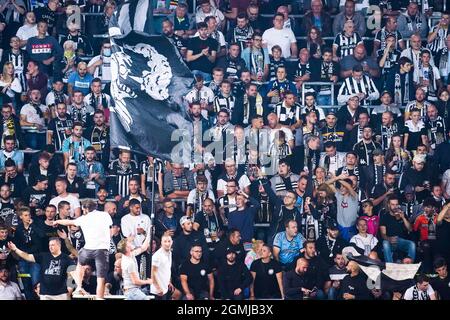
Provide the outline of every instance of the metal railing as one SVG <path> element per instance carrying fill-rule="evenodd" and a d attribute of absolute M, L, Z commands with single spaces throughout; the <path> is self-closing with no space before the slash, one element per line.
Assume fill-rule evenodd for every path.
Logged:
<path fill-rule="evenodd" d="M 322 106 L 325 107 L 336 108 L 334 101 L 335 97 L 334 92 L 335 94 L 334 87 L 336 84 L 332 82 L 303 82 L 302 85 L 302 98 L 301 100 L 302 106 L 305 106 L 305 92 L 306 86 L 330 86 L 331 96 L 331 105 L 329 106 Z"/>

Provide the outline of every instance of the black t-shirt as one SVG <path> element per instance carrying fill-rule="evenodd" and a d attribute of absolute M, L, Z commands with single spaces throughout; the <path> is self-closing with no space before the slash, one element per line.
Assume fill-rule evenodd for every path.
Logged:
<path fill-rule="evenodd" d="M 30 207 L 32 212 L 30 213 L 35 214 L 36 209 L 45 209 L 45 208 L 48 204 L 50 200 L 50 196 L 47 190 L 43 190 L 43 191 L 36 190 L 32 187 L 27 187 L 29 188 L 25 189 L 22 197 L 25 205 Z M 32 203 L 36 204 L 36 206 L 31 206 Z"/>
<path fill-rule="evenodd" d="M 277 260 L 271 259 L 268 263 L 264 263 L 261 258 L 253 262 L 250 268 L 250 272 L 255 272 L 256 274 L 254 282 L 254 288 L 255 298 L 261 299 L 262 298 L 281 298 L 281 295 L 276 276 L 277 273 L 282 272 L 281 266 Z"/>
<path fill-rule="evenodd" d="M 384 214 L 382 214 L 380 220 L 380 226 L 385 226 L 386 228 L 386 234 L 388 237 L 392 237 L 397 236 L 401 238 L 406 239 L 407 235 L 407 231 L 403 221 L 402 219 L 398 220 L 395 219 L 395 217 L 388 213 Z"/>
<path fill-rule="evenodd" d="M 209 286 L 208 275 L 212 272 L 205 262 L 200 262 L 197 264 L 193 264 L 189 259 L 184 262 L 181 266 L 180 271 L 180 275 L 186 275 L 188 278 L 187 283 L 188 281 L 188 286 L 195 298 L 197 298 L 200 293 L 205 291 L 209 292 Z"/>
<path fill-rule="evenodd" d="M 62 253 L 56 257 L 49 253 L 38 253 L 33 255 L 35 260 L 41 267 L 40 294 L 45 295 L 59 295 L 67 292 L 67 268 L 73 263 L 68 256 Z"/>
<path fill-rule="evenodd" d="M 58 237 L 58 232 L 57 234 L 58 227 L 48 226 L 50 225 L 45 224 L 44 220 L 37 226 L 41 229 L 42 239 L 42 245 L 41 247 L 43 251 L 48 252 L 49 250 L 48 246 L 49 240 L 49 239 L 54 237 Z M 65 247 L 64 243 L 62 243 L 62 247 Z"/>
<path fill-rule="evenodd" d="M 203 40 L 198 37 L 193 37 L 190 41 L 188 45 L 188 50 L 192 51 L 194 56 L 201 53 L 202 49 L 209 48 L 210 55 L 212 51 L 216 51 L 216 49 L 219 46 L 217 41 L 211 38 L 207 38 L 206 40 Z M 203 55 L 196 60 L 189 63 L 190 70 L 198 70 L 207 73 L 211 73 L 214 65 L 207 57 Z"/>
<path fill-rule="evenodd" d="M 438 292 L 441 301 L 442 300 L 450 300 L 450 277 L 448 274 L 447 277 L 443 279 L 439 277 L 436 278 L 431 281 L 431 285 L 434 290 Z"/>
<path fill-rule="evenodd" d="M 13 241 L 13 239 L 9 237 L 8 237 L 4 240 L 0 240 L 0 266 L 5 266 L 5 264 L 8 268 L 10 267 L 14 264 L 14 260 L 11 254 L 11 251 L 8 247 L 8 242 Z"/>
<path fill-rule="evenodd" d="M 4 223 L 9 227 L 17 227 L 18 223 L 18 217 L 15 211 L 14 203 L 10 202 L 6 203 L 4 203 L 0 201 L 0 222 Z"/>

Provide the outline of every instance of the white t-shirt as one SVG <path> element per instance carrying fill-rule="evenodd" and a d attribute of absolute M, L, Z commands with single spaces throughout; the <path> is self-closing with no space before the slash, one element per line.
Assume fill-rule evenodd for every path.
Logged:
<path fill-rule="evenodd" d="M 27 40 L 31 38 L 31 37 L 35 37 L 39 35 L 38 34 L 37 24 L 33 26 L 25 25 L 21 26 L 18 30 L 16 34 L 17 37 L 21 40 Z M 26 50 L 26 46 L 25 46 L 20 49 Z"/>
<path fill-rule="evenodd" d="M 112 220 L 110 215 L 107 212 L 95 210 L 74 220 L 75 225 L 81 227 L 85 240 L 85 244 L 84 248 L 90 250 L 98 250 L 102 249 L 109 250 L 110 246 L 110 228 L 112 225 Z"/>
<path fill-rule="evenodd" d="M 132 282 L 130 274 L 134 272 L 137 276 L 139 275 L 138 271 L 138 267 L 136 258 L 133 256 L 129 257 L 129 256 L 122 255 L 121 262 L 122 275 L 123 281 L 123 285 L 124 289 L 136 288 L 140 288 Z"/>
<path fill-rule="evenodd" d="M 20 112 L 20 115 L 25 115 L 26 117 L 26 121 L 34 124 L 38 124 L 44 126 L 45 124 L 45 120 L 43 116 L 43 118 L 39 117 L 38 113 L 37 113 L 35 108 L 30 104 L 25 104 L 22 108 Z M 47 106 L 43 105 L 38 106 L 41 110 L 43 114 L 49 110 Z"/>
<path fill-rule="evenodd" d="M 191 190 L 187 198 L 187 204 L 193 204 L 195 203 L 195 199 L 197 191 L 197 189 L 192 189 L 194 190 Z M 211 190 L 207 190 L 205 191 L 207 194 L 207 198 L 209 198 L 214 201 L 215 201 L 215 198 L 213 192 Z"/>
<path fill-rule="evenodd" d="M 163 294 L 166 294 L 168 290 L 168 286 L 170 282 L 171 276 L 172 255 L 172 251 L 166 252 L 163 248 L 159 248 L 154 254 L 152 258 L 152 267 L 154 266 L 158 268 L 158 271 L 155 276 L 158 283 L 160 287 L 163 291 Z M 152 294 L 157 294 L 156 288 L 152 284 L 150 289 Z"/>
<path fill-rule="evenodd" d="M 282 48 L 282 56 L 288 59 L 291 55 L 291 51 L 290 47 L 292 43 L 296 43 L 297 42 L 294 34 L 291 29 L 283 29 L 279 30 L 274 28 L 270 28 L 264 32 L 262 37 L 263 41 L 263 44 L 267 44 L 267 48 L 270 53 L 273 46 L 278 45 Z"/>
<path fill-rule="evenodd" d="M 110 82 L 111 80 L 111 66 L 110 68 L 111 62 L 110 63 L 111 59 L 110 57 L 103 57 L 103 63 L 102 65 L 97 67 L 94 72 L 93 75 L 94 78 L 99 78 L 104 82 Z M 100 55 L 93 57 L 89 62 L 87 66 L 90 67 L 100 59 L 103 56 Z M 103 86 L 104 88 L 104 83 Z"/>
<path fill-rule="evenodd" d="M 121 230 L 124 237 L 135 236 L 133 242 L 134 247 L 141 247 L 147 235 L 141 234 L 137 235 L 137 227 L 142 228 L 149 235 L 151 225 L 151 221 L 148 215 L 142 213 L 137 216 L 130 214 L 125 215 L 121 220 Z"/>
<path fill-rule="evenodd" d="M 70 206 L 70 217 L 73 218 L 75 217 L 75 209 L 80 208 L 80 202 L 78 198 L 70 194 L 64 198 L 60 196 L 54 197 L 56 198 L 51 199 L 50 204 L 56 206 L 57 209 L 58 207 L 58 206 L 61 201 L 65 201 L 69 202 Z"/>
<path fill-rule="evenodd" d="M 434 290 L 431 286 L 430 284 L 429 284 L 426 292 L 425 292 L 418 290 L 416 286 L 411 287 L 407 289 L 404 295 L 404 300 L 429 300 L 432 294 L 434 294 Z M 414 293 L 416 293 L 416 297 L 414 297 Z"/>
<path fill-rule="evenodd" d="M 377 238 L 372 235 L 373 234 L 367 234 L 365 238 L 359 234 L 357 234 L 351 238 L 350 243 L 354 243 L 358 247 L 364 250 L 364 256 L 368 256 L 373 249 L 374 249 L 378 242 Z"/>
<path fill-rule="evenodd" d="M 242 190 L 247 187 L 250 186 L 251 183 L 249 179 L 246 175 L 242 175 L 239 179 L 238 183 L 239 189 L 240 190 Z M 218 192 L 220 190 L 224 192 L 225 195 L 227 191 L 226 190 L 227 181 L 223 180 L 224 179 L 219 179 L 217 183 L 217 188 Z"/>
<path fill-rule="evenodd" d="M 46 97 L 46 105 L 48 106 L 54 104 L 55 104 L 55 95 L 53 91 L 52 91 L 48 93 Z M 67 101 L 69 97 L 67 96 L 69 95 L 64 94 L 64 99 Z"/>

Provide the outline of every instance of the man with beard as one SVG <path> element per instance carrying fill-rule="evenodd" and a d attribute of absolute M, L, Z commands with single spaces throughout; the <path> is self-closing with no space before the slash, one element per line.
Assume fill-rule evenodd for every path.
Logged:
<path fill-rule="evenodd" d="M 249 70 L 245 69 L 241 71 L 241 75 L 240 76 L 239 81 L 235 81 L 233 84 L 233 94 L 236 98 L 240 98 L 241 97 L 245 94 L 246 90 L 246 85 L 252 82 L 251 74 Z"/>
<path fill-rule="evenodd" d="M 438 111 L 435 105 L 429 105 L 426 111 L 427 116 L 425 120 L 425 128 L 427 132 L 427 136 L 429 145 L 431 149 L 430 152 L 433 153 L 439 145 L 447 141 L 447 130 L 444 119 L 438 115 Z"/>
<path fill-rule="evenodd" d="M 279 120 L 276 114 L 277 113 L 272 112 L 267 115 L 267 122 L 268 124 L 266 128 L 269 130 L 269 134 L 270 136 L 269 141 L 271 142 L 275 142 L 279 135 L 279 131 L 283 131 L 285 135 L 285 140 L 291 149 L 294 147 L 294 137 L 292 131 L 279 123 Z"/>
<path fill-rule="evenodd" d="M 94 125 L 88 127 L 84 135 L 90 142 L 95 151 L 97 159 L 106 167 L 109 163 L 110 145 L 110 130 L 109 126 L 105 123 L 105 114 L 103 110 L 95 110 L 93 118 Z"/>
<path fill-rule="evenodd" d="M 295 172 L 300 172 L 302 171 L 307 173 L 314 172 L 315 168 L 319 165 L 321 145 L 320 137 L 315 135 L 311 135 L 307 137 L 304 145 L 294 149 L 295 167 L 297 167 L 292 170 Z"/>
<path fill-rule="evenodd" d="M 76 72 L 71 73 L 68 79 L 68 86 L 67 91 L 70 96 L 76 90 L 81 91 L 85 96 L 89 94 L 89 89 L 94 78 L 88 71 L 86 62 L 83 61 L 78 63 Z"/>
<path fill-rule="evenodd" d="M 394 194 L 398 196 L 400 195 L 396 183 L 396 174 L 390 171 L 386 171 L 383 176 L 383 182 L 378 184 L 368 184 L 368 186 L 373 185 L 373 188 L 371 189 L 370 196 L 373 200 L 374 212 L 377 213 L 382 209 L 382 205 L 384 201 L 389 195 Z"/>
<path fill-rule="evenodd" d="M 0 179 L 0 185 L 6 184 L 10 187 L 11 197 L 14 198 L 20 198 L 23 192 L 27 187 L 27 182 L 23 174 L 18 172 L 15 162 L 11 159 L 5 160 L 5 170 L 3 174 Z"/>
<path fill-rule="evenodd" d="M 5 104 L 1 107 L 0 130 L 0 136 L 3 143 L 3 137 L 10 135 L 14 136 L 17 142 L 17 147 L 20 149 L 25 149 L 25 142 L 19 118 L 13 113 L 11 105 Z"/>
<path fill-rule="evenodd" d="M 421 155 L 417 155 L 412 159 L 413 166 L 405 171 L 400 177 L 399 184 L 401 190 L 405 190 L 406 185 L 411 185 L 414 187 L 418 201 L 421 202 L 430 195 L 431 183 L 432 178 L 426 170 L 424 170 L 425 162 L 425 158 Z"/>
<path fill-rule="evenodd" d="M 64 158 L 64 166 L 66 169 L 70 161 L 77 164 L 83 160 L 84 160 L 85 149 L 91 145 L 90 141 L 83 137 L 83 124 L 79 122 L 74 122 L 72 128 L 72 133 L 70 137 L 65 139 L 63 142 L 61 151 L 63 152 Z"/>
<path fill-rule="evenodd" d="M 64 177 L 66 178 L 68 184 L 67 185 L 67 189 L 68 193 L 72 194 L 80 198 L 85 198 L 85 188 L 84 181 L 81 177 L 77 175 L 78 171 L 77 165 L 73 163 L 69 163 L 66 169 L 66 173 Z"/>
<path fill-rule="evenodd" d="M 224 264 L 219 265 L 218 272 L 218 278 L 220 294 L 222 299 L 233 300 L 244 300 L 244 290 L 249 287 L 252 282 L 253 278 L 248 269 L 242 261 L 236 261 L 236 252 L 231 248 L 226 251 L 226 260 Z"/>
<path fill-rule="evenodd" d="M 128 195 L 121 198 L 118 204 L 118 217 L 120 218 L 130 213 L 130 203 L 131 199 L 137 199 L 141 206 L 142 212 L 146 215 L 150 215 L 150 204 L 148 200 L 145 195 L 141 194 L 139 187 L 139 182 L 138 178 L 134 177 L 129 180 L 128 187 Z"/>
<path fill-rule="evenodd" d="M 245 93 L 237 102 L 234 110 L 232 114 L 232 124 L 239 124 L 244 126 L 248 126 L 253 118 L 258 115 L 259 116 L 263 116 L 264 113 L 263 98 L 258 92 L 257 85 L 253 83 L 248 83 L 245 87 Z"/>
<path fill-rule="evenodd" d="M 103 165 L 99 162 L 95 161 L 95 150 L 92 146 L 85 149 L 85 159 L 79 163 L 77 167 L 80 177 L 84 180 L 85 192 L 85 196 L 89 198 L 95 198 L 95 195 L 101 185 L 104 185 L 105 181 L 105 172 Z"/>
<path fill-rule="evenodd" d="M 381 144 L 381 149 L 384 153 L 388 150 L 391 144 L 392 137 L 397 134 L 402 135 L 402 129 L 400 125 L 394 121 L 394 114 L 390 111 L 384 111 L 381 116 L 381 124 L 374 122 L 376 126 L 375 131 L 375 141 Z"/>
<path fill-rule="evenodd" d="M 343 102 L 347 104 L 341 107 L 336 114 L 338 120 L 337 124 L 340 126 L 345 127 L 347 131 L 350 131 L 359 124 L 358 120 L 360 114 L 366 112 L 366 110 L 360 106 L 360 99 L 358 95 L 351 95 L 345 102 Z"/>
<path fill-rule="evenodd" d="M 335 143 L 337 151 L 341 152 L 345 151 L 345 147 L 346 143 L 344 143 L 344 138 L 346 131 L 345 125 L 338 124 L 337 121 L 338 120 L 335 112 L 330 110 L 325 118 L 325 125 L 320 129 L 323 142 L 325 143 L 329 141 Z"/>
<path fill-rule="evenodd" d="M 97 207 L 99 211 L 106 211 L 106 209 L 105 207 L 107 203 L 108 192 L 105 186 L 100 186 L 96 194 L 97 202 Z"/>
<path fill-rule="evenodd" d="M 74 90 L 71 96 L 72 105 L 68 108 L 71 118 L 75 122 L 81 122 L 84 128 L 88 128 L 92 126 L 92 120 L 93 114 L 95 110 L 90 106 L 86 105 L 84 102 L 84 96 L 82 92 L 77 90 Z"/>
<path fill-rule="evenodd" d="M 179 222 L 181 226 L 182 230 L 181 234 L 176 237 L 174 241 L 172 254 L 173 256 L 173 265 L 178 275 L 179 269 L 183 262 L 189 259 L 190 251 L 191 247 L 195 245 L 199 245 L 203 250 L 203 256 L 202 260 L 206 262 L 209 261 L 209 251 L 208 246 L 203 233 L 199 231 L 194 231 L 192 220 L 187 216 L 182 216 Z"/>
<path fill-rule="evenodd" d="M 201 104 L 202 114 L 207 119 L 208 114 L 212 114 L 213 109 L 214 95 L 213 91 L 208 87 L 204 85 L 205 80 L 203 76 L 197 73 L 194 77 L 194 85 L 192 89 L 184 96 L 184 100 L 189 104 L 196 102 L 198 102 Z"/>
<path fill-rule="evenodd" d="M 322 52 L 322 56 L 320 60 L 315 60 L 311 65 L 311 77 L 313 81 L 328 82 L 331 84 L 318 87 L 317 101 L 319 105 L 330 105 L 335 97 L 331 97 L 331 92 L 330 85 L 335 85 L 337 82 L 339 74 L 339 63 L 332 60 L 333 56 L 330 48 L 325 48 Z M 321 116 L 319 120 L 324 120 Z"/>
<path fill-rule="evenodd" d="M 368 166 L 373 164 L 373 160 L 372 153 L 377 149 L 381 149 L 381 145 L 378 143 L 373 141 L 373 132 L 371 127 L 365 126 L 362 133 L 362 140 L 358 143 L 354 145 L 353 150 L 357 155 L 359 159 L 359 166 Z"/>
<path fill-rule="evenodd" d="M 309 92 L 305 94 L 305 106 L 302 107 L 301 112 L 301 117 L 303 122 L 307 121 L 306 120 L 306 116 L 311 112 L 313 112 L 316 114 L 318 122 L 320 122 L 319 125 L 321 128 L 325 121 L 325 114 L 322 108 L 318 107 L 317 108 L 315 94 L 310 92 Z M 325 104 L 326 106 L 326 103 L 320 103 L 321 105 Z"/>
<path fill-rule="evenodd" d="M 341 281 L 340 290 L 340 299 L 347 300 L 370 300 L 373 298 L 367 286 L 367 277 L 362 273 L 358 264 L 354 261 L 350 261 L 346 268 L 349 274 Z"/>
<path fill-rule="evenodd" d="M 352 129 L 345 134 L 344 139 L 346 142 L 345 150 L 353 150 L 353 149 L 355 145 L 363 140 L 363 128 L 367 126 L 369 126 L 370 121 L 369 114 L 364 110 L 359 114 L 357 119 L 357 123 L 354 123 Z"/>
<path fill-rule="evenodd" d="M 56 106 L 56 117 L 50 120 L 48 127 L 47 134 L 47 143 L 54 145 L 57 151 L 61 150 L 62 146 L 64 140 L 68 138 L 72 133 L 73 122 L 70 116 L 67 112 L 67 107 L 65 103 L 58 103 Z"/>
<path fill-rule="evenodd" d="M 15 162 L 17 166 L 17 170 L 20 172 L 23 172 L 24 160 L 24 152 L 16 148 L 16 140 L 14 136 L 6 136 L 3 138 L 4 144 L 4 148 L 0 152 L 0 170 L 5 168 L 5 160 L 11 159 Z"/>
<path fill-rule="evenodd" d="M 334 263 L 336 256 L 342 252 L 342 249 L 348 246 L 348 242 L 343 239 L 339 234 L 339 230 L 338 225 L 334 219 L 328 219 L 326 227 L 327 233 L 322 235 L 317 241 L 317 246 L 318 256 L 324 261 L 331 267 Z"/>
<path fill-rule="evenodd" d="M 304 299 L 311 298 L 316 296 L 316 291 L 312 290 L 314 286 L 314 279 L 308 271 L 309 267 L 309 263 L 307 259 L 303 258 L 299 258 L 296 263 L 295 269 L 287 272 L 283 278 L 283 284 L 284 296 L 286 300 L 299 300 Z"/>
<path fill-rule="evenodd" d="M 432 104 L 426 100 L 426 93 L 423 88 L 418 88 L 415 92 L 415 97 L 416 99 L 411 101 L 406 105 L 404 113 L 404 117 L 405 121 L 409 120 L 413 109 L 416 109 L 420 111 L 420 117 L 423 122 L 426 119 L 428 107 Z"/>
<path fill-rule="evenodd" d="M 335 142 L 327 141 L 324 145 L 325 152 L 322 152 L 320 158 L 319 162 L 319 166 L 325 169 L 326 174 L 336 174 L 338 169 L 344 166 L 346 154 L 343 152 L 339 152 L 336 150 L 336 146 Z"/>
<path fill-rule="evenodd" d="M 102 80 L 99 78 L 94 78 L 90 86 L 91 92 L 84 97 L 84 102 L 86 106 L 91 107 L 95 110 L 102 110 L 105 118 L 104 121 L 109 125 L 110 109 L 112 106 L 111 96 L 107 94 L 102 91 Z"/>
<path fill-rule="evenodd" d="M 128 185 L 130 180 L 134 177 L 139 178 L 139 172 L 137 162 L 131 159 L 131 151 L 129 150 L 121 149 L 119 153 L 119 158 L 112 161 L 109 166 L 109 184 L 110 196 L 114 196 L 116 201 L 120 201 L 121 198 L 126 196 L 129 194 L 129 190 Z"/>
<path fill-rule="evenodd" d="M 185 39 L 181 36 L 177 35 L 174 30 L 174 26 L 172 21 L 168 20 L 164 20 L 162 23 L 162 32 L 175 46 L 178 50 L 180 54 L 183 58 L 184 59 L 186 58 L 187 46 L 186 39 Z"/>
<path fill-rule="evenodd" d="M 253 29 L 250 25 L 246 14 L 245 13 L 241 13 L 237 15 L 236 25 L 234 28 L 230 28 L 226 38 L 228 43 L 238 43 L 241 52 L 246 48 L 252 37 L 253 33 Z"/>
<path fill-rule="evenodd" d="M 9 184 L 2 184 L 0 187 L 0 224 L 4 224 L 10 228 L 16 228 L 18 224 L 18 217 L 15 212 L 15 208 L 14 203 L 11 197 L 11 192 Z"/>
<path fill-rule="evenodd" d="M 238 43 L 230 43 L 228 51 L 228 55 L 225 56 L 218 59 L 217 63 L 217 67 L 221 68 L 226 71 L 224 77 L 233 82 L 236 81 L 240 78 L 241 73 L 245 68 L 245 62 L 240 56 L 240 48 Z"/>
<path fill-rule="evenodd" d="M 296 189 L 299 178 L 299 175 L 295 174 L 291 172 L 291 167 L 286 159 L 279 160 L 278 172 L 275 176 L 270 179 L 270 182 L 272 189 L 278 197 L 284 197 L 287 191 L 291 191 Z"/>
<path fill-rule="evenodd" d="M 312 241 L 307 241 L 304 243 L 304 247 L 303 251 L 304 257 L 308 262 L 308 273 L 314 280 L 314 287 L 309 289 L 314 291 L 314 295 L 309 297 L 311 298 L 321 300 L 325 299 L 325 292 L 327 292 L 331 285 L 331 280 L 328 271 L 329 267 L 327 263 L 318 255 L 316 248 L 316 243 Z"/>
<path fill-rule="evenodd" d="M 195 231 L 199 231 L 204 233 L 207 244 L 208 244 L 210 256 L 210 265 L 212 265 L 212 262 L 211 258 L 213 258 L 214 251 L 218 244 L 224 234 L 224 227 L 222 217 L 215 212 L 214 208 L 214 204 L 213 199 L 207 198 L 203 203 L 201 212 L 200 210 L 195 214 L 193 228 Z"/>

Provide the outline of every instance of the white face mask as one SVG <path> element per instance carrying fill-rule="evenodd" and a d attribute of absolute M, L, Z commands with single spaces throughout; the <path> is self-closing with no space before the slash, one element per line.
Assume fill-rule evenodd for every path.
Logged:
<path fill-rule="evenodd" d="M 109 48 L 104 48 L 103 51 L 103 56 L 108 57 L 112 56 L 111 55 L 111 49 Z"/>

